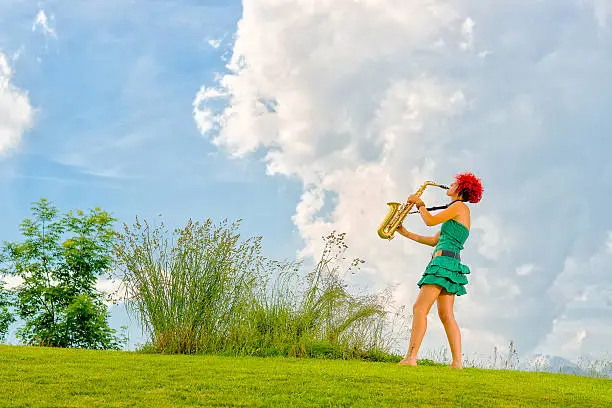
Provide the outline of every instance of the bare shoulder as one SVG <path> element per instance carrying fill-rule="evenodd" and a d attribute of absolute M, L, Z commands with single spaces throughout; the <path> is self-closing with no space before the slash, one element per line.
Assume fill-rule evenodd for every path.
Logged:
<path fill-rule="evenodd" d="M 464 202 L 462 201 L 456 201 L 451 204 L 451 205 L 454 209 L 457 214 L 463 214 L 461 213 L 469 214 L 470 210 L 469 206 Z"/>
<path fill-rule="evenodd" d="M 468 214 L 470 213 L 470 209 L 468 205 L 464 202 L 463 201 L 459 201 L 458 204 L 458 206 L 463 213 L 464 211 L 467 215 Z"/>
<path fill-rule="evenodd" d="M 456 216 L 453 218 L 464 225 L 469 229 L 471 224 L 471 219 L 470 208 L 465 202 L 459 201 L 453 204 L 456 206 Z"/>

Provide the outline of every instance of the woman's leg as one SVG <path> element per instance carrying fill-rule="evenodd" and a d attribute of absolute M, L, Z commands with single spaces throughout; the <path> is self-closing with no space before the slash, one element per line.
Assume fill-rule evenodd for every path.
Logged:
<path fill-rule="evenodd" d="M 455 368 L 462 368 L 461 337 L 460 330 L 454 316 L 453 309 L 455 295 L 450 293 L 443 289 L 437 299 L 437 307 L 439 316 L 445 330 L 451 350 L 452 356 L 452 362 L 450 367 Z"/>
<path fill-rule="evenodd" d="M 417 355 L 419 349 L 427 327 L 427 315 L 436 299 L 440 293 L 442 288 L 437 285 L 431 285 L 427 284 L 422 286 L 413 308 L 413 315 L 412 328 L 409 347 L 404 359 L 398 364 L 407 365 L 416 365 Z"/>

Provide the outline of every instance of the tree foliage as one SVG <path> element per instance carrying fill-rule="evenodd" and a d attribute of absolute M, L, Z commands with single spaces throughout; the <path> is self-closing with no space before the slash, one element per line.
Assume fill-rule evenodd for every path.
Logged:
<path fill-rule="evenodd" d="M 4 287 L 4 282 L 0 280 L 0 341 L 4 341 L 8 332 L 9 326 L 16 320 L 10 310 L 12 304 L 11 297 L 11 293 L 7 291 Z"/>
<path fill-rule="evenodd" d="M 119 345 L 112 329 L 107 324 L 108 313 L 103 302 L 104 295 L 96 290 L 97 279 L 110 270 L 112 263 L 112 247 L 115 235 L 112 225 L 115 220 L 110 214 L 96 207 L 87 214 L 80 210 L 61 215 L 53 204 L 44 198 L 32 206 L 32 216 L 21 223 L 20 230 L 24 238 L 23 242 L 5 242 L 2 249 L 2 265 L 0 272 L 22 278 L 22 283 L 13 290 L 16 314 L 24 321 L 24 326 L 17 330 L 17 335 L 25 344 L 58 347 L 75 347 L 105 349 L 118 349 Z"/>

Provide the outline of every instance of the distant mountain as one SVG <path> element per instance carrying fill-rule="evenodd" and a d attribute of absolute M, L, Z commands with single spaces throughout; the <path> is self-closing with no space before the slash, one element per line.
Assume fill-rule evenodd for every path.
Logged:
<path fill-rule="evenodd" d="M 598 362 L 585 358 L 581 360 L 579 364 L 574 363 L 567 359 L 559 356 L 553 356 L 540 354 L 536 354 L 526 361 L 521 361 L 519 365 L 518 369 L 522 371 L 535 371 L 556 373 L 585 376 L 603 376 L 612 378 L 612 362 L 604 363 Z"/>

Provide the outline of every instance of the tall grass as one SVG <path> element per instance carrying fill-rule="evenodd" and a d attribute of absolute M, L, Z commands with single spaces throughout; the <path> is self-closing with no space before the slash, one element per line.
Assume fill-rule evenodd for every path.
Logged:
<path fill-rule="evenodd" d="M 116 259 L 123 274 L 121 278 L 126 291 L 125 298 L 128 310 L 136 313 L 145 331 L 150 334 L 153 347 L 158 351 L 174 353 L 190 353 L 214 351 L 224 347 L 231 329 L 241 323 L 251 302 L 251 295 L 257 279 L 261 277 L 262 258 L 259 253 L 260 247 L 258 239 L 238 242 L 239 234 L 235 234 L 236 225 L 213 226 L 210 220 L 202 224 L 190 220 L 184 228 L 176 228 L 171 236 L 163 223 L 154 229 L 137 218 L 131 230 L 124 223 L 124 233 L 119 234 L 119 243 L 115 249 Z"/>
<path fill-rule="evenodd" d="M 346 246 L 343 234 L 332 233 L 325 238 L 325 246 L 321 259 L 310 273 L 300 276 L 300 263 L 269 260 L 261 255 L 261 236 L 240 241 L 238 230 L 240 220 L 229 225 L 225 221 L 215 226 L 210 219 L 202 223 L 189 220 L 184 228 L 177 228 L 170 234 L 163 224 L 153 228 L 138 219 L 131 228 L 124 224 L 124 231 L 119 235 L 115 253 L 125 290 L 125 299 L 128 310 L 136 314 L 151 339 L 147 347 L 157 352 L 176 353 L 223 353 L 257 355 L 323 356 L 341 358 L 356 357 L 388 360 L 389 336 L 384 332 L 387 314 L 383 304 L 390 294 L 358 296 L 350 294 L 341 278 L 341 267 Z M 355 258 L 348 269 L 357 268 L 363 261 Z"/>
<path fill-rule="evenodd" d="M 481 354 L 470 356 L 464 356 L 464 367 L 483 369 L 544 372 L 585 376 L 596 378 L 612 378 L 612 358 L 596 359 L 581 357 L 574 361 L 569 361 L 558 357 L 542 356 L 537 356 L 521 359 L 514 341 L 510 340 L 505 352 L 496 347 L 493 348 L 493 354 L 488 356 Z M 447 347 L 436 350 L 429 350 L 424 352 L 425 361 L 430 361 L 431 365 L 448 364 L 452 361 Z"/>
<path fill-rule="evenodd" d="M 233 343 L 245 345 L 245 352 L 259 354 L 284 354 L 297 356 L 314 355 L 336 358 L 352 358 L 356 357 L 378 359 L 385 357 L 388 353 L 389 341 L 385 331 L 387 313 L 383 304 L 390 294 L 384 292 L 377 295 L 356 296 L 349 292 L 346 285 L 341 278 L 344 251 L 348 248 L 344 242 L 345 234 L 332 233 L 325 238 L 325 246 L 320 260 L 311 272 L 302 277 L 297 268 L 281 271 L 277 276 L 269 290 L 260 287 L 250 312 L 248 324 L 242 327 L 244 340 Z M 356 268 L 365 261 L 353 259 L 345 274 Z"/>

